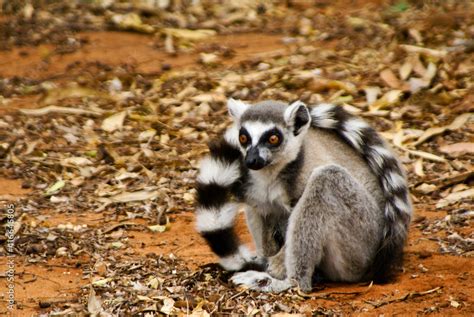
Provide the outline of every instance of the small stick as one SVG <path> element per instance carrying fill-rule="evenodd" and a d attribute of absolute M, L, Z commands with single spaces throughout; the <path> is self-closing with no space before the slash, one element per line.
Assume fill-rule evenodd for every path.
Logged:
<path fill-rule="evenodd" d="M 310 298 L 327 299 L 333 295 L 361 295 L 366 293 L 371 289 L 373 285 L 373 281 L 372 280 L 368 287 L 364 290 L 360 291 L 338 291 L 323 293 L 319 293 L 314 295 L 306 294 L 300 291 L 299 287 L 298 289 L 298 295 L 302 296 L 304 298 Z"/>
<path fill-rule="evenodd" d="M 391 303 L 404 301 L 408 299 L 426 295 L 439 291 L 442 287 L 440 286 L 426 291 L 420 292 L 412 292 L 408 293 L 403 296 L 397 298 L 393 298 L 385 301 L 381 301 L 377 302 L 373 301 L 364 301 L 367 303 L 377 308 Z"/>

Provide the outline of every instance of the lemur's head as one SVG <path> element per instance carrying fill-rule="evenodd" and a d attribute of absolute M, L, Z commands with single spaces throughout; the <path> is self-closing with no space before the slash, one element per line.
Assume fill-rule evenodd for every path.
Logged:
<path fill-rule="evenodd" d="M 254 170 L 259 170 L 267 166 L 280 166 L 290 162 L 296 158 L 300 150 L 303 139 L 309 128 L 311 119 L 309 111 L 305 104 L 301 101 L 297 101 L 289 105 L 282 102 L 274 101 L 266 101 L 251 106 L 241 101 L 229 99 L 228 104 L 229 112 L 234 121 L 234 127 L 227 132 L 226 139 L 232 143 L 240 146 L 240 148 L 245 157 L 245 163 L 248 168 Z"/>

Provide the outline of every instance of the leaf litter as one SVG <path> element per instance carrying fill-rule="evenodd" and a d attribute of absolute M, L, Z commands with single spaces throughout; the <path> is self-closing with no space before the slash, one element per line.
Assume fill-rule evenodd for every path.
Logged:
<path fill-rule="evenodd" d="M 179 224 L 169 221 L 169 216 L 193 211 L 194 184 L 198 159 L 207 151 L 206 143 L 228 125 L 224 100 L 231 97 L 252 101 L 265 99 L 300 100 L 309 103 L 330 101 L 363 116 L 381 132 L 398 152 L 407 170 L 416 207 L 428 205 L 440 217 L 418 218 L 411 229 L 437 243 L 438 253 L 464 257 L 473 256 L 472 205 L 472 142 L 473 59 L 469 53 L 469 40 L 474 33 L 472 3 L 447 1 L 444 5 L 417 7 L 410 2 L 377 10 L 361 7 L 348 18 L 333 14 L 338 4 L 324 4 L 318 7 L 297 2 L 291 6 L 276 1 L 262 3 L 195 1 L 189 5 L 179 6 L 170 1 L 88 1 L 52 2 L 48 5 L 17 7 L 7 3 L 2 9 L 9 23 L 0 20 L 1 48 L 54 44 L 57 50 L 45 52 L 45 62 L 51 55 L 72 53 L 90 45 L 78 35 L 84 31 L 118 30 L 144 33 L 157 49 L 164 49 L 171 57 L 196 52 L 196 67 L 171 70 L 163 63 L 163 71 L 156 74 L 136 74 L 133 65 L 112 66 L 96 64 L 77 78 L 31 80 L 27 78 L 2 78 L 0 84 L 2 109 L 21 97 L 39 96 L 39 107 L 6 113 L 0 120 L 0 164 L 2 177 L 20 178 L 31 193 L 21 201 L 16 229 L 15 252 L 35 262 L 59 257 L 75 259 L 86 257 L 88 265 L 82 272 L 86 282 L 78 301 L 53 303 L 52 317 L 70 314 L 127 315 L 187 314 L 191 315 L 296 313 L 330 315 L 366 312 L 414 300 L 418 297 L 441 298 L 448 290 L 440 285 L 382 298 L 366 291 L 302 295 L 295 290 L 277 295 L 235 290 L 228 282 L 229 274 L 212 265 L 191 269 L 176 255 L 138 254 L 131 248 L 130 236 L 143 229 L 158 235 Z M 235 52 L 219 42 L 206 47 L 199 44 L 220 35 L 255 31 L 272 32 L 282 35 L 286 48 L 250 56 L 231 64 Z M 105 216 L 99 226 L 85 226 L 66 223 L 50 226 L 39 218 L 41 210 L 55 210 L 59 213 L 73 214 L 86 210 Z M 470 304 L 461 298 L 451 298 L 445 303 L 457 312 Z M 447 308 L 436 300 L 419 312 L 442 311 Z M 433 27 L 430 16 L 437 14 L 444 18 Z M 458 19 L 455 23 L 448 18 L 451 14 Z"/>

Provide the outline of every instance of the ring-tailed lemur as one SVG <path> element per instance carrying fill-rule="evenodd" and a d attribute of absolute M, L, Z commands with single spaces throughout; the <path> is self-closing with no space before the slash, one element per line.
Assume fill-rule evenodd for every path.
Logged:
<path fill-rule="evenodd" d="M 289 105 L 276 101 L 265 101 L 252 106 L 230 98 L 228 102 L 229 112 L 234 122 L 222 139 L 210 145 L 210 155 L 202 160 L 197 182 L 197 229 L 220 259 L 220 264 L 227 270 L 243 272 L 233 274 L 232 281 L 258 290 L 278 292 L 297 285 L 306 291 L 311 289 L 313 276 L 319 275 L 329 280 L 352 282 L 369 279 L 384 283 L 401 263 L 402 253 L 412 212 L 406 180 L 401 165 L 375 130 L 362 120 L 351 115 L 338 106 L 326 104 L 310 107 L 299 101 Z M 253 255 L 240 243 L 233 228 L 240 203 L 245 203 L 247 223 L 256 245 L 257 255 Z M 259 273 L 256 269 L 267 270 Z"/>

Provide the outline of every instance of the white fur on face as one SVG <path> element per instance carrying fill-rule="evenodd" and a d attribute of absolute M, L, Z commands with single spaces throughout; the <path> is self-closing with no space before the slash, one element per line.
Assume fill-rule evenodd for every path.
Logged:
<path fill-rule="evenodd" d="M 250 122 L 245 122 L 241 125 L 247 130 L 251 138 L 252 146 L 258 145 L 257 144 L 263 134 L 269 130 L 275 128 L 275 124 L 271 123 L 266 123 L 258 121 L 248 121 Z"/>
<path fill-rule="evenodd" d="M 236 148 L 240 148 L 239 137 L 239 132 L 237 124 L 234 123 L 234 124 L 225 131 L 224 138 L 228 143 L 236 147 Z"/>

